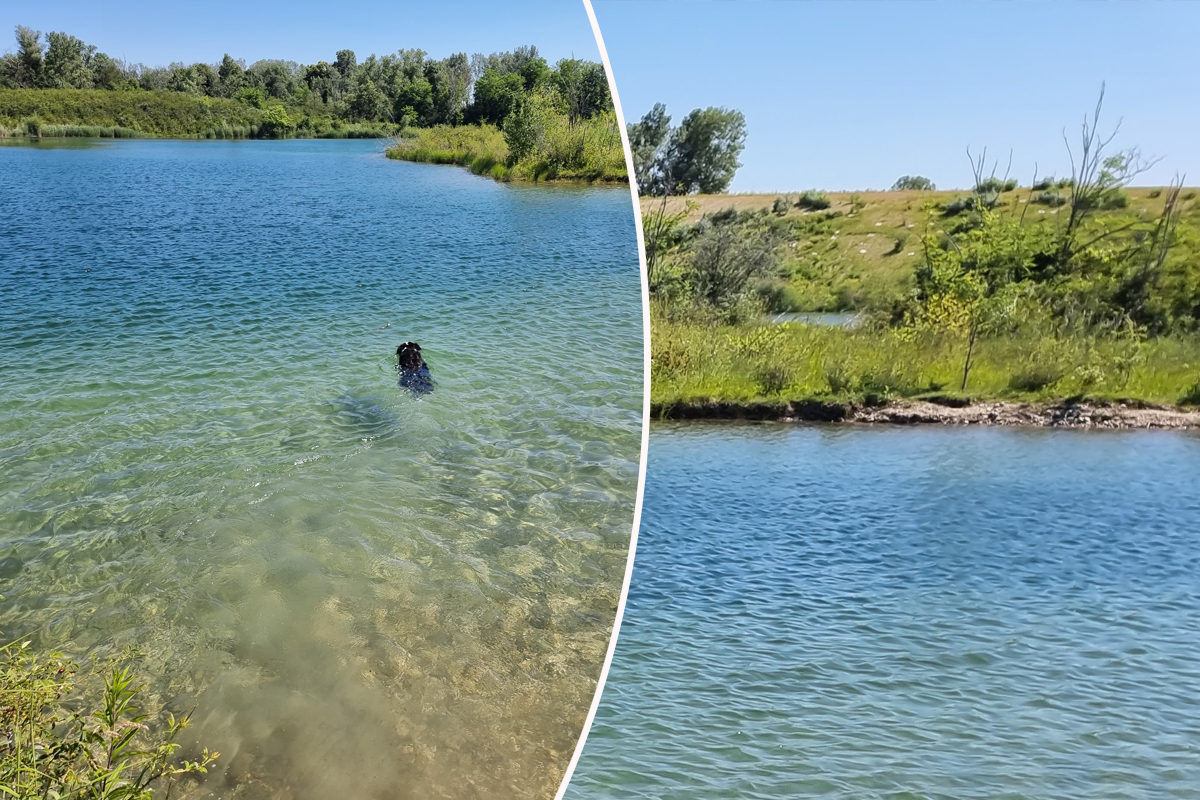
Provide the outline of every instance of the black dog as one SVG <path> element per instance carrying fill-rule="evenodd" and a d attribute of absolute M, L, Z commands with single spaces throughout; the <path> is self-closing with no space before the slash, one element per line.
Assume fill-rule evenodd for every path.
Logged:
<path fill-rule="evenodd" d="M 397 369 L 399 373 L 399 385 L 407 389 L 415 395 L 427 394 L 433 391 L 434 385 L 429 369 L 421 354 L 421 348 L 419 344 L 410 341 L 400 344 L 396 351 L 398 359 Z"/>

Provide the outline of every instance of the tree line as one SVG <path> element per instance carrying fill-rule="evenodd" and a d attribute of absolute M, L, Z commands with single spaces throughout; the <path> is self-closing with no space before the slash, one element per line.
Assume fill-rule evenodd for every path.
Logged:
<path fill-rule="evenodd" d="M 354 122 L 388 122 L 404 126 L 458 125 L 472 123 L 502 124 L 530 98 L 538 97 L 574 122 L 607 113 L 612 107 L 607 80 L 602 65 L 581 59 L 562 59 L 552 66 L 531 45 L 489 55 L 458 53 L 436 60 L 420 49 L 401 49 L 395 53 L 358 60 L 353 49 L 338 50 L 332 60 L 308 64 L 268 58 L 249 64 L 226 53 L 219 63 L 173 63 L 166 67 L 151 67 L 111 57 L 74 36 L 61 32 L 46 33 L 18 25 L 15 30 L 16 48 L 0 57 L 0 89 L 65 89 L 111 91 L 164 91 L 204 97 L 233 99 L 262 110 L 270 106 L 301 109 L 310 114 Z"/>

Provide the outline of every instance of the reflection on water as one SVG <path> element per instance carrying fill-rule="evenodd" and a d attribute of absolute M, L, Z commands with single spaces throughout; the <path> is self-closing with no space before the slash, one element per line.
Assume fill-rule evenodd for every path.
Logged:
<path fill-rule="evenodd" d="M 663 425 L 652 429 L 642 525 L 627 609 L 603 698 L 567 799 L 600 798 L 1063 798 L 1198 797 L 1200 767 L 1200 437 L 1173 433 L 797 426 Z"/>
<path fill-rule="evenodd" d="M 153 698 L 177 712 L 195 706 L 194 739 L 223 753 L 199 795 L 246 798 L 552 796 L 574 745 L 595 686 L 619 594 L 636 490 L 641 397 L 640 297 L 632 214 L 627 191 L 506 187 L 456 169 L 385 161 L 376 142 L 115 142 L 97 150 L 0 151 L 2 218 L 0 345 L 5 375 L 0 401 L 0 630 L 77 654 L 140 644 Z M 417 399 L 398 387 L 393 352 L 404 338 L 420 339 L 437 375 L 438 391 Z"/>
<path fill-rule="evenodd" d="M 47 150 L 48 149 L 69 149 L 76 150 L 100 147 L 111 141 L 99 138 L 81 137 L 4 137 L 0 136 L 0 147 L 17 147 Z"/>

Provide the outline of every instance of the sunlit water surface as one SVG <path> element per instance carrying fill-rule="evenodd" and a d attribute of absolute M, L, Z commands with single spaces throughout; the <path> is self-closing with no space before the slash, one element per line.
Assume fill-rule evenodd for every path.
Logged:
<path fill-rule="evenodd" d="M 159 142 L 58 149 L 0 148 L 0 588 L 0 630 L 78 655 L 140 645 L 151 697 L 178 712 L 195 706 L 193 739 L 223 753 L 199 795 L 243 798 L 539 797 L 552 795 L 577 738 L 602 662 L 622 579 L 636 491 L 642 372 L 639 276 L 628 190 L 504 186 L 455 168 L 387 161 L 378 142 Z M 438 386 L 419 400 L 398 389 L 393 352 L 404 339 L 420 341 Z"/>
<path fill-rule="evenodd" d="M 652 428 L 643 520 L 627 609 L 603 700 L 566 799 L 635 798 L 951 798 L 1057 800 L 1200 797 L 1200 436 L 1157 432 L 1094 433 L 1003 429 L 869 428 L 769 425 L 663 425 Z"/>

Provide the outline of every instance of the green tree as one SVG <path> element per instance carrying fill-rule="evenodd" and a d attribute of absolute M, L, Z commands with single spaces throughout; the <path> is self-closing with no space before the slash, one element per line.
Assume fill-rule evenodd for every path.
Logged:
<path fill-rule="evenodd" d="M 328 102 L 335 97 L 335 71 L 326 61 L 321 61 L 316 64 L 305 67 L 304 81 L 310 91 L 324 102 Z"/>
<path fill-rule="evenodd" d="M 278 60 L 260 60 L 251 66 L 246 72 L 246 76 L 249 82 L 262 87 L 265 93 L 271 97 L 284 100 L 291 99 L 296 87 L 296 75 L 299 71 L 299 65 L 294 62 Z"/>
<path fill-rule="evenodd" d="M 294 122 L 288 115 L 284 106 L 278 103 L 271 103 L 264 110 L 260 133 L 265 136 L 273 138 L 283 138 L 294 129 Z"/>
<path fill-rule="evenodd" d="M 246 84 L 245 72 L 242 64 L 226 53 L 223 57 L 217 71 L 218 94 L 223 97 L 234 97 L 237 93 Z"/>
<path fill-rule="evenodd" d="M 744 115 L 739 111 L 713 107 L 692 110 L 676 129 L 670 129 L 670 119 L 663 104 L 657 104 L 640 122 L 629 126 L 630 142 L 639 189 L 645 194 L 658 195 L 701 193 L 721 193 L 727 189 L 739 166 L 738 157 L 744 147 L 746 133 Z"/>
<path fill-rule="evenodd" d="M 166 82 L 165 88 L 170 91 L 200 96 L 203 92 L 196 80 L 196 76 L 190 67 L 178 67 L 172 70 Z"/>
<path fill-rule="evenodd" d="M 523 98 L 505 121 L 503 127 L 503 134 L 509 149 L 509 166 L 538 152 L 545 142 L 547 124 L 553 115 L 552 104 L 544 94 L 538 93 Z"/>
<path fill-rule="evenodd" d="M 556 65 L 550 81 L 563 99 L 570 122 L 573 124 L 581 119 L 589 119 L 608 110 L 612 106 L 608 88 L 607 79 L 602 66 L 593 62 L 574 59 L 562 59 Z"/>
<path fill-rule="evenodd" d="M 105 53 L 97 53 L 94 58 L 92 66 L 93 72 L 93 84 L 96 89 L 114 90 L 119 88 L 125 84 L 129 77 L 120 64 Z"/>
<path fill-rule="evenodd" d="M 236 92 L 233 99 L 255 108 L 261 109 L 264 108 L 266 101 L 266 96 L 264 92 L 261 88 L 254 86 L 244 86 Z"/>
<path fill-rule="evenodd" d="M 349 49 L 344 49 L 336 52 L 335 57 L 334 67 L 338 74 L 344 79 L 348 79 L 352 77 L 357 68 L 357 62 L 355 52 Z"/>
<path fill-rule="evenodd" d="M 912 176 L 906 175 L 901 177 L 895 182 L 891 188 L 892 191 L 932 191 L 936 190 L 935 184 L 927 178 L 920 176 Z"/>
<path fill-rule="evenodd" d="M 387 119 L 389 114 L 389 103 L 387 97 L 367 75 L 364 71 L 357 74 L 352 95 L 349 100 L 349 112 L 353 118 L 366 121 L 375 121 Z"/>
<path fill-rule="evenodd" d="M 0 85 L 15 88 L 35 88 L 41 84 L 44 53 L 40 32 L 24 26 L 18 25 L 14 28 L 17 47 L 16 53 L 6 53 L 0 61 Z"/>
<path fill-rule="evenodd" d="M 966 341 L 961 390 L 967 390 L 975 347 L 980 336 L 996 333 L 1010 321 L 1018 299 L 1025 291 L 1037 255 L 1052 248 L 1051 233 L 1041 228 L 1025 228 L 1017 218 L 981 207 L 979 222 L 957 238 L 940 239 L 929 233 L 922 238 L 926 260 L 917 270 L 916 306 L 907 314 L 907 327 L 911 330 L 963 337 Z"/>
<path fill-rule="evenodd" d="M 740 165 L 738 158 L 745 144 L 745 118 L 740 111 L 710 107 L 691 111 L 673 133 L 668 146 L 669 172 L 674 183 L 673 193 L 699 193 L 712 194 L 725 192 Z"/>
<path fill-rule="evenodd" d="M 81 40 L 62 32 L 51 32 L 46 35 L 48 45 L 42 66 L 39 86 L 47 88 L 66 88 L 85 89 L 92 88 L 93 82 L 92 60 L 97 48 L 88 45 Z"/>
<path fill-rule="evenodd" d="M 523 78 L 517 73 L 501 73 L 494 69 L 488 69 L 474 84 L 473 114 L 478 121 L 501 125 L 518 105 L 525 95 Z"/>
<path fill-rule="evenodd" d="M 657 103 L 639 122 L 628 124 L 628 133 L 638 189 L 643 195 L 664 196 L 669 194 L 669 179 L 663 172 L 667 165 L 660 154 L 671 133 L 670 121 L 671 117 L 667 114 L 665 104 Z"/>

